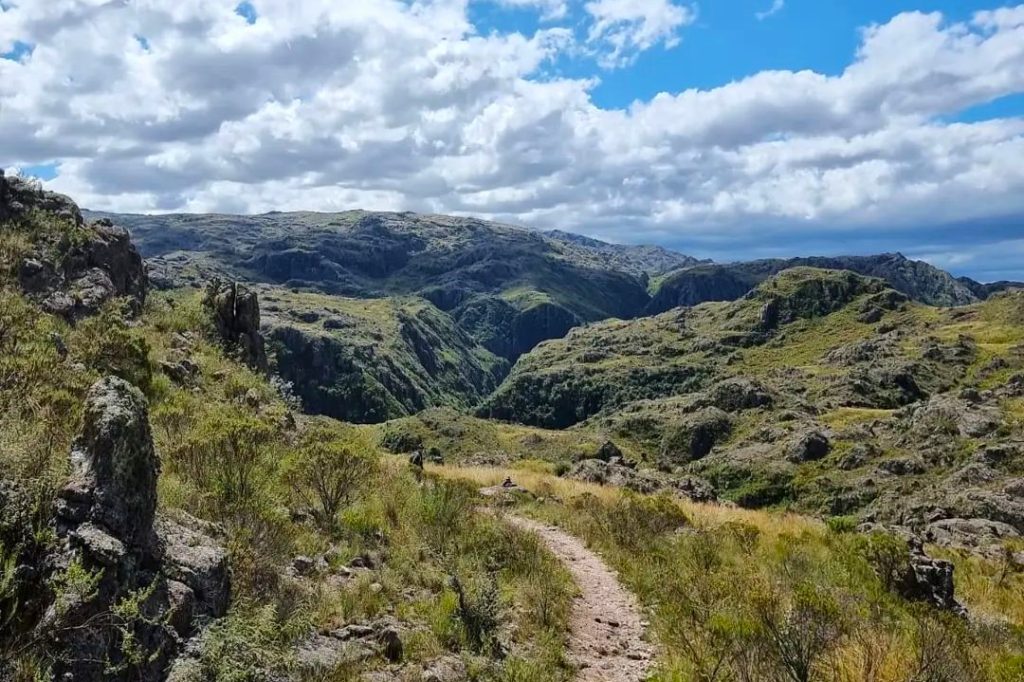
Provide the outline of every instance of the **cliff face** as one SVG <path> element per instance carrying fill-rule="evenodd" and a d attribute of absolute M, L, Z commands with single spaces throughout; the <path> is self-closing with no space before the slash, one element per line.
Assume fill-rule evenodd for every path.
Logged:
<path fill-rule="evenodd" d="M 422 299 L 348 299 L 263 289 L 265 319 L 264 328 L 276 372 L 289 383 L 307 411 L 360 423 L 375 423 L 438 406 L 469 407 L 487 395 L 507 372 L 507 363 L 479 345 L 446 314 Z"/>

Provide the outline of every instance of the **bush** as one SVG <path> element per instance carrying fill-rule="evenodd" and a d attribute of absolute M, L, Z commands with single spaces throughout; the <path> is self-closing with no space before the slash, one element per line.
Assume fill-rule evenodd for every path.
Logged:
<path fill-rule="evenodd" d="M 73 357 L 101 376 L 115 375 L 149 393 L 151 388 L 152 370 L 149 356 L 150 350 L 147 342 L 140 332 L 128 326 L 126 309 L 123 303 L 114 301 L 105 305 L 98 314 L 80 322 L 68 339 Z"/>
<path fill-rule="evenodd" d="M 689 521 L 676 502 L 669 495 L 647 496 L 625 491 L 611 506 L 605 514 L 611 532 L 618 543 L 627 548 L 638 549 L 662 535 L 688 525 Z"/>
<path fill-rule="evenodd" d="M 328 531 L 336 531 L 338 513 L 374 475 L 376 470 L 376 460 L 367 449 L 356 450 L 364 446 L 350 438 L 346 439 L 334 429 L 321 428 L 310 430 L 303 435 L 301 443 L 292 456 L 286 477 L 294 493 L 312 512 L 321 528 Z"/>

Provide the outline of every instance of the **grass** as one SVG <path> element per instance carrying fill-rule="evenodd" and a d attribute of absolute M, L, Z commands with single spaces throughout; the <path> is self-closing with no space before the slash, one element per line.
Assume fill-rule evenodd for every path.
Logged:
<path fill-rule="evenodd" d="M 0 472 L 26 486 L 41 481 L 42 492 L 34 512 L 48 519 L 54 494 L 64 480 L 71 441 L 80 426 L 80 404 L 89 385 L 105 373 L 118 373 L 144 388 L 149 400 L 152 428 L 163 468 L 158 487 L 160 513 L 188 512 L 224 527 L 233 575 L 233 604 L 228 617 L 216 625 L 204 644 L 198 672 L 206 679 L 237 680 L 276 674 L 299 676 L 294 647 L 316 632 L 393 613 L 406 635 L 406 663 L 423 665 L 440 656 L 459 661 L 479 680 L 566 680 L 572 672 L 561 653 L 572 586 L 563 568 L 530 537 L 475 512 L 475 491 L 456 484 L 418 480 L 406 465 L 384 459 L 365 429 L 314 418 L 304 428 L 317 435 L 316 459 L 308 443 L 284 426 L 290 405 L 268 381 L 224 354 L 212 337 L 197 294 L 153 295 L 139 320 L 128 324 L 117 305 L 73 328 L 38 311 L 13 290 L 0 289 L 0 376 L 4 416 L 0 421 Z M 284 578 L 284 569 L 296 555 L 325 555 L 338 567 L 366 553 L 377 558 L 374 569 L 353 581 L 334 583 L 324 573 L 304 582 Z M 43 665 L 57 652 L 26 648 L 21 625 L 0 635 L 0 653 L 19 650 L 19 666 Z M 184 353 L 200 368 L 192 386 L 178 386 L 159 370 L 159 362 Z M 337 506 L 324 506 L 323 478 L 343 484 Z M 31 549 L 21 540 L 11 545 L 2 522 L 0 543 L 21 553 Z M 60 334 L 69 351 L 63 360 L 51 335 Z M 337 679 L 358 674 L 358 669 L 328 671 Z M 356 667 L 369 670 L 385 664 L 374 657 Z M 464 599 L 459 603 L 451 578 L 463 585 Z M 320 473 L 302 468 L 306 463 L 324 465 Z M 292 511 L 301 511 L 309 521 L 294 522 Z M 78 371 L 66 371 L 72 361 L 83 365 Z M 495 643 L 501 642 L 506 654 L 499 658 Z M 31 529 L 18 523 L 19 538 Z M 6 609 L 6 594 L 0 594 L 0 609 Z M 34 543 L 50 543 L 43 532 Z"/>
<path fill-rule="evenodd" d="M 945 553 L 956 565 L 958 594 L 976 616 L 968 623 L 904 601 L 886 589 L 872 568 L 881 547 L 900 548 L 900 544 L 850 533 L 848 524 L 826 525 L 800 516 L 698 504 L 661 497 L 653 498 L 515 469 L 431 467 L 435 474 L 482 486 L 496 484 L 508 476 L 541 498 L 520 508 L 520 512 L 558 524 L 583 538 L 610 563 L 653 615 L 651 624 L 661 649 L 654 680 L 891 680 L 930 679 L 1010 682 L 1024 674 L 1024 614 L 1021 610 L 1021 574 L 979 557 Z"/>
<path fill-rule="evenodd" d="M 604 441 L 599 434 L 586 430 L 559 431 L 536 428 L 472 417 L 452 409 L 441 408 L 423 411 L 413 416 L 391 421 L 381 425 L 365 427 L 377 441 L 396 452 L 409 452 L 417 448 L 429 453 L 439 453 L 446 461 L 457 462 L 482 458 L 493 461 L 535 460 L 555 464 L 593 455 Z"/>

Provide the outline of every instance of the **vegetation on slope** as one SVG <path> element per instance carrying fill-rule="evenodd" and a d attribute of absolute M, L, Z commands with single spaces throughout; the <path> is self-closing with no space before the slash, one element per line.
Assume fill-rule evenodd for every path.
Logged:
<path fill-rule="evenodd" d="M 279 375 L 291 383 L 305 410 L 353 422 L 379 422 L 437 406 L 470 407 L 490 393 L 507 371 L 507 362 L 479 346 L 444 313 L 421 298 L 356 299 L 260 287 L 264 331 Z"/>
<path fill-rule="evenodd" d="M 279 213 L 257 216 L 151 216 L 115 215 L 109 217 L 131 228 L 158 282 L 166 286 L 200 285 L 214 275 L 348 296 L 369 297 L 420 295 L 448 313 L 481 344 L 502 357 L 514 359 L 541 340 L 558 337 L 581 322 L 636 315 L 648 303 L 644 273 L 691 262 L 688 257 L 659 250 L 630 252 L 625 263 L 610 262 L 601 248 L 548 238 L 539 232 L 472 219 L 353 211 L 339 214 Z"/>
<path fill-rule="evenodd" d="M 869 256 L 818 257 L 803 257 L 787 259 L 769 259 L 723 264 L 703 264 L 669 273 L 660 279 L 645 313 L 657 314 L 679 306 L 693 306 L 704 302 L 736 300 L 764 281 L 785 270 L 797 267 L 809 267 L 852 271 L 865 276 L 877 277 L 886 281 L 889 286 L 916 301 L 930 305 L 957 306 L 977 302 L 1006 287 L 987 287 L 967 278 L 956 278 L 928 263 L 908 259 L 900 253 Z"/>
<path fill-rule="evenodd" d="M 656 468 L 709 479 L 723 496 L 746 506 L 778 505 L 822 515 L 853 515 L 862 521 L 903 525 L 949 544 L 997 548 L 1003 540 L 1024 534 L 1024 503 L 1015 482 L 1024 472 L 1019 410 L 1024 364 L 1024 293 L 1006 292 L 973 306 L 945 309 L 922 306 L 872 280 L 844 272 L 797 269 L 782 273 L 737 302 L 708 304 L 632 321 L 602 323 L 574 331 L 563 340 L 547 342 L 523 358 L 479 412 L 498 418 L 605 434 Z"/>
<path fill-rule="evenodd" d="M 287 403 L 265 378 L 222 354 L 197 295 L 157 296 L 133 321 L 116 301 L 75 325 L 42 313 L 5 277 L 0 288 L 0 588 L 0 672 L 25 680 L 45 674 L 58 652 L 40 645 L 49 622 L 33 606 L 73 588 L 77 599 L 88 600 L 99 574 L 71 574 L 31 563 L 58 539 L 52 533 L 53 498 L 66 479 L 71 441 L 79 429 L 84 392 L 97 378 L 113 374 L 140 386 L 148 397 L 155 442 L 163 465 L 158 487 L 161 515 L 188 514 L 217 525 L 230 555 L 233 597 L 229 616 L 213 625 L 179 679 L 355 679 L 376 669 L 392 679 L 419 679 L 430 666 L 442 666 L 470 679 L 545 680 L 567 678 L 570 671 L 561 659 L 561 640 L 571 589 L 566 574 L 534 540 L 474 511 L 475 491 L 456 484 L 419 481 L 407 467 L 386 460 L 358 428 L 322 419 L 294 426 Z M 339 641 L 323 634 L 360 622 L 397 631 L 402 647 L 356 649 L 356 656 L 338 654 Z M 2 229 L 5 259 L 19 252 L 16 239 L 32 239 L 6 224 Z M 133 672 L 131 663 L 109 673 L 127 679 Z M 154 653 L 140 650 L 138 662 Z"/>

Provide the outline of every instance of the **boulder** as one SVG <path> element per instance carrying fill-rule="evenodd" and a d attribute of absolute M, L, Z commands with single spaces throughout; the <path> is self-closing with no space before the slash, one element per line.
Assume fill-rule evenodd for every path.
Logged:
<path fill-rule="evenodd" d="M 96 313 L 102 305 L 114 298 L 125 298 L 132 312 L 138 313 L 144 304 L 149 285 L 142 258 L 132 243 L 128 232 L 104 219 L 87 226 L 77 205 L 66 196 L 42 190 L 38 184 L 18 177 L 9 178 L 0 173 L 0 221 L 17 220 L 39 210 L 67 223 L 67 229 L 75 232 L 73 240 L 46 234 L 36 237 L 29 252 L 22 259 L 17 268 L 18 286 L 48 312 L 73 322 Z"/>
<path fill-rule="evenodd" d="M 610 485 L 629 489 L 644 494 L 666 491 L 697 502 L 711 502 L 717 499 L 716 490 L 707 480 L 694 476 L 679 476 L 659 473 L 613 462 L 607 462 L 597 459 L 587 459 L 577 463 L 565 474 L 566 478 L 602 485 Z"/>
<path fill-rule="evenodd" d="M 919 538 L 910 538 L 909 543 L 909 563 L 897 585 L 898 592 L 906 599 L 926 602 L 939 609 L 950 611 L 959 615 L 966 615 L 966 609 L 956 600 L 953 576 L 955 568 L 951 562 L 931 558 L 925 552 Z"/>
<path fill-rule="evenodd" d="M 34 209 L 44 211 L 65 219 L 80 227 L 85 223 L 78 206 L 68 196 L 43 190 L 40 184 L 36 181 L 16 176 L 7 176 L 0 168 L 0 222 L 17 219 Z"/>
<path fill-rule="evenodd" d="M 87 394 L 81 435 L 75 441 L 71 454 L 72 476 L 59 498 L 59 516 L 67 523 L 78 525 L 88 521 L 95 524 L 119 539 L 131 548 L 150 552 L 154 549 L 153 524 L 156 507 L 156 487 L 159 465 L 153 446 L 148 417 L 148 404 L 139 390 L 120 378 L 108 377 L 95 383 Z"/>
<path fill-rule="evenodd" d="M 971 549 L 997 546 L 1007 539 L 1014 539 L 1022 537 L 1017 529 L 1008 524 L 987 519 L 978 519 L 950 518 L 932 522 L 925 527 L 924 535 L 927 540 L 938 545 Z"/>
<path fill-rule="evenodd" d="M 610 461 L 614 458 L 619 458 L 621 461 L 624 457 L 622 451 L 610 440 L 604 442 L 598 449 L 593 458 L 606 462 Z"/>
<path fill-rule="evenodd" d="M 663 461 L 675 463 L 684 463 L 702 458 L 710 453 L 715 444 L 725 439 L 732 431 L 732 420 L 727 413 L 717 407 L 708 407 L 686 416 L 666 430 L 661 443 L 661 457 Z"/>
<path fill-rule="evenodd" d="M 799 463 L 820 460 L 827 456 L 832 448 L 828 437 L 820 431 L 812 430 L 800 435 L 788 445 L 787 459 L 792 462 Z"/>
<path fill-rule="evenodd" d="M 773 399 L 770 393 L 760 384 L 744 378 L 731 378 L 714 385 L 708 392 L 708 401 L 715 407 L 727 412 L 737 412 L 772 405 Z"/>
<path fill-rule="evenodd" d="M 242 360 L 253 369 L 259 371 L 267 371 L 267 360 L 264 341 L 260 331 L 260 308 L 257 294 L 243 285 L 238 283 L 214 280 L 208 285 L 204 299 L 204 305 L 212 318 L 216 330 L 225 347 L 239 354 Z"/>

